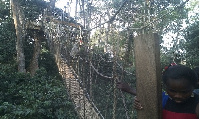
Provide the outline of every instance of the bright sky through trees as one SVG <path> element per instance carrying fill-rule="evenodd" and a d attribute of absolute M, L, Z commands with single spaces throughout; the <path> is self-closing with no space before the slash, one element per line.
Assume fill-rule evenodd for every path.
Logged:
<path fill-rule="evenodd" d="M 177 38 L 177 33 L 173 33 L 169 32 L 163 36 L 163 39 L 164 41 L 162 45 L 169 48 L 172 47 L 173 47 L 173 42 L 171 41 L 175 38 L 179 39 L 183 39 L 183 36 L 178 36 Z M 189 19 L 191 16 L 195 16 L 198 12 L 199 14 L 199 0 L 189 0 L 187 4 L 186 3 L 186 8 L 190 9 L 194 9 L 192 10 L 190 10 L 188 14 Z M 185 21 L 184 20 L 182 29 L 185 29 L 186 28 L 188 24 L 187 25 Z M 192 23 L 192 20 L 189 20 L 190 24 Z"/>
<path fill-rule="evenodd" d="M 60 8 L 64 10 L 65 5 L 66 7 L 66 12 L 70 13 L 70 16 L 73 17 L 75 16 L 76 2 L 76 0 L 58 0 L 56 3 L 56 7 Z M 178 34 L 174 34 L 170 32 L 166 34 L 163 37 L 164 43 L 162 44 L 166 47 L 172 47 L 173 45 L 172 46 L 172 41 L 176 36 Z M 189 16 L 194 15 L 196 14 L 194 13 L 198 13 L 199 9 L 199 1 L 197 0 L 189 0 L 189 1 L 186 5 L 187 8 L 191 6 L 192 6 L 195 8 L 193 8 L 194 10 L 189 12 Z M 183 30 L 186 26 L 186 24 L 182 24 L 184 25 L 183 28 Z M 194 7 L 194 4 L 196 3 L 198 4 Z M 77 5 L 78 10 L 79 9 L 79 5 Z M 182 38 L 181 35 L 180 37 Z"/>
<path fill-rule="evenodd" d="M 58 0 L 55 5 L 56 5 L 56 7 L 63 9 L 64 9 L 65 5 L 66 7 L 66 12 L 70 13 L 70 16 L 73 17 L 75 16 L 76 2 L 76 0 Z"/>

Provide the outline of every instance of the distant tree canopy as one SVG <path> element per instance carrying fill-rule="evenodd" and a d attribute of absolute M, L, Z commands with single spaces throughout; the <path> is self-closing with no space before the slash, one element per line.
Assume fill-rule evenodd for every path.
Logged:
<path fill-rule="evenodd" d="M 74 105 L 70 99 L 63 81 L 60 76 L 53 56 L 49 53 L 48 48 L 44 46 L 45 52 L 41 52 L 41 56 L 39 62 L 40 69 L 36 73 L 32 78 L 29 73 L 19 73 L 17 69 L 16 56 L 16 32 L 13 20 L 11 16 L 9 0 L 1 0 L 0 3 L 0 82 L 1 80 L 0 87 L 0 119 L 9 119 L 13 118 L 20 119 L 18 118 L 27 119 L 53 119 L 58 118 L 73 119 L 77 119 L 79 118 L 77 114 L 74 109 Z M 25 48 L 31 50 L 32 45 L 30 45 L 29 37 L 26 38 L 25 44 Z M 39 9 L 40 13 L 36 11 L 37 15 L 33 15 L 30 19 L 36 19 L 41 12 Z M 30 8 L 27 12 L 31 11 L 32 6 L 30 4 Z M 31 1 L 34 2 L 34 0 Z"/>
<path fill-rule="evenodd" d="M 193 68 L 199 66 L 199 21 L 196 21 L 185 29 L 184 32 L 185 43 L 180 44 L 182 47 L 186 52 L 185 54 L 186 64 L 187 65 Z"/>
<path fill-rule="evenodd" d="M 27 20 L 35 20 L 39 18 L 39 15 L 42 15 L 44 11 L 45 7 L 46 9 L 48 5 L 44 0 L 19 0 L 20 2 L 20 4 L 23 9 L 25 16 Z"/>
<path fill-rule="evenodd" d="M 171 46 L 161 46 L 161 62 L 162 66 L 166 65 L 166 64 L 171 62 L 175 62 L 178 64 L 183 64 L 188 66 L 192 68 L 199 66 L 199 14 L 198 12 L 199 4 L 197 0 L 190 0 L 192 1 L 188 1 L 187 7 L 186 5 L 184 9 L 188 12 L 187 13 L 186 15 L 182 20 L 178 19 L 170 23 L 166 29 L 172 29 L 168 35 L 172 35 L 170 39 L 171 41 Z"/>
<path fill-rule="evenodd" d="M 87 45 L 93 47 L 88 50 L 82 45 L 80 49 L 79 56 L 83 57 L 88 60 L 91 59 L 91 61 L 98 72 L 111 77 L 113 74 L 113 65 L 117 65 L 115 72 L 120 74 L 118 78 L 131 83 L 131 85 L 135 86 L 135 78 L 134 73 L 135 69 L 134 62 L 134 55 L 133 44 L 134 34 L 142 33 L 141 28 L 145 27 L 144 32 L 153 31 L 158 32 L 160 36 L 170 31 L 173 33 L 177 33 L 181 38 L 177 37 L 172 40 L 173 46 L 168 49 L 162 46 L 161 55 L 161 61 L 162 67 L 174 61 L 178 63 L 184 63 L 192 68 L 199 65 L 199 23 L 198 19 L 193 19 L 194 23 L 190 24 L 187 22 L 188 27 L 182 30 L 183 24 L 183 20 L 187 19 L 188 11 L 192 11 L 192 9 L 185 9 L 185 4 L 189 0 L 159 0 L 155 1 L 147 0 L 144 2 L 136 0 L 99 0 L 92 3 L 99 3 L 95 6 L 88 0 L 88 5 L 85 4 L 85 8 L 80 11 L 80 19 L 84 19 L 87 27 L 97 24 L 107 23 L 107 25 L 100 25 L 101 27 L 95 31 Z M 39 69 L 36 72 L 32 77 L 28 72 L 23 73 L 19 73 L 17 69 L 17 54 L 16 43 L 17 39 L 16 32 L 10 9 L 10 0 L 1 0 L 0 3 L 0 86 L 0 118 L 5 119 L 15 118 L 32 119 L 53 119 L 57 118 L 72 119 L 78 119 L 78 116 L 74 109 L 74 106 L 70 99 L 63 81 L 59 73 L 54 57 L 50 51 L 47 42 L 46 34 L 42 34 L 39 55 L 38 60 Z M 94 93 L 91 96 L 100 111 L 107 116 L 104 117 L 112 118 L 113 105 L 114 101 L 111 97 L 115 96 L 113 92 L 115 84 L 113 80 L 106 79 L 94 71 L 91 71 L 89 62 L 77 60 L 75 58 L 74 63 L 78 62 L 81 68 L 74 64 L 73 68 L 78 72 L 80 77 L 86 81 L 84 83 L 91 86 L 86 88 L 86 91 Z M 55 0 L 51 0 L 47 2 L 43 0 L 18 0 L 21 9 L 24 17 L 23 22 L 31 21 L 38 20 L 43 13 L 45 9 L 51 5 L 55 7 Z M 34 34 L 39 32 L 32 30 L 28 30 L 24 28 L 23 40 L 23 44 L 26 68 L 29 66 L 33 53 L 35 40 L 34 39 Z M 132 99 L 133 97 L 125 95 L 128 99 L 126 100 L 129 113 L 133 114 L 131 117 L 134 117 L 132 109 Z M 120 112 L 124 111 L 124 105 L 118 101 L 119 107 L 117 112 L 118 118 L 125 117 L 125 114 Z M 73 37 L 72 33 L 66 34 L 74 29 L 70 29 L 63 32 L 62 36 Z M 126 1 L 125 7 L 123 7 L 116 16 L 114 16 L 125 1 Z M 56 38 L 61 37 L 58 35 L 53 33 L 52 37 Z M 74 44 L 67 39 L 67 45 L 72 45 Z M 55 33 L 56 29 L 49 27 L 51 31 Z M 113 62 L 114 57 L 117 62 Z M 87 13 L 83 14 L 84 9 Z M 82 2 L 86 0 L 78 0 Z M 60 25 L 56 28 L 61 28 Z M 87 51 L 92 50 L 92 53 Z M 74 58 L 69 57 L 70 60 Z M 90 80 L 94 82 L 89 82 Z"/>

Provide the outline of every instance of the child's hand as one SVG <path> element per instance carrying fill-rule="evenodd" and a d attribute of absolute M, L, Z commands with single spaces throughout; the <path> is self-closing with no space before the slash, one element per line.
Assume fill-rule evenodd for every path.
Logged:
<path fill-rule="evenodd" d="M 136 96 L 134 98 L 134 108 L 138 110 L 144 109 L 143 108 Z"/>

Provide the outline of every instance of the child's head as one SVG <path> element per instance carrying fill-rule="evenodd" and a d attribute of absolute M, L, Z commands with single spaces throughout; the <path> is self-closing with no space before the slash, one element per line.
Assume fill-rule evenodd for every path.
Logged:
<path fill-rule="evenodd" d="M 174 65 L 176 66 L 171 66 L 164 72 L 163 77 L 163 83 L 164 83 L 166 87 L 166 91 L 168 94 L 175 102 L 180 103 L 184 102 L 185 101 L 190 98 L 193 92 L 194 88 L 196 84 L 196 75 L 194 71 L 188 67 L 181 65 Z"/>

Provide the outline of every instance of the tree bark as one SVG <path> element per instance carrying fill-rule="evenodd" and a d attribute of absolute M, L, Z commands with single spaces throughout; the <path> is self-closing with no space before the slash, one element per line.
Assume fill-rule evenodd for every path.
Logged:
<path fill-rule="evenodd" d="M 140 101 L 143 107 L 143 109 L 138 111 L 138 119 L 161 119 L 162 110 L 161 103 L 161 78 L 160 59 L 160 54 L 159 39 L 157 34 L 149 33 L 151 34 L 143 34 L 139 36 L 134 39 L 135 62 L 136 70 L 136 76 L 137 80 L 136 81 L 137 93 L 137 97 Z"/>
<path fill-rule="evenodd" d="M 40 54 L 41 48 L 41 42 L 42 34 L 39 33 L 41 32 L 37 30 L 33 32 L 35 33 L 33 34 L 34 38 L 34 47 L 33 54 L 30 64 L 29 69 L 32 76 L 35 74 L 37 69 L 39 69 L 38 63 L 38 59 Z"/>
<path fill-rule="evenodd" d="M 25 58 L 23 46 L 24 34 L 23 32 L 24 28 L 24 15 L 22 9 L 21 9 L 19 4 L 19 0 L 11 0 L 10 3 L 11 3 L 11 7 L 14 21 L 16 32 L 17 39 L 16 44 L 17 55 L 18 71 L 21 72 L 26 72 L 25 65 Z"/>

